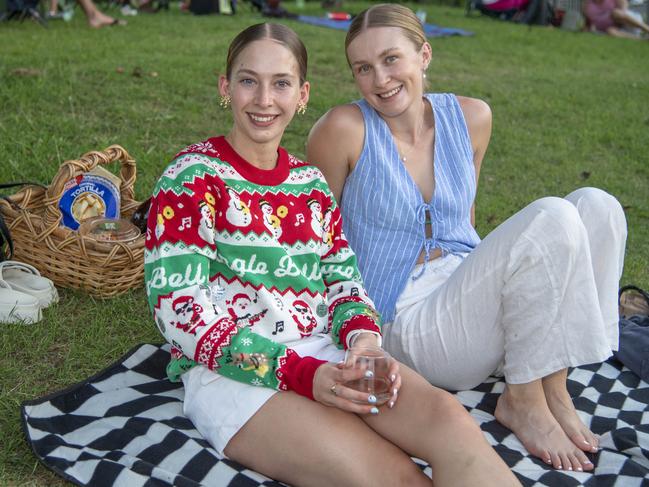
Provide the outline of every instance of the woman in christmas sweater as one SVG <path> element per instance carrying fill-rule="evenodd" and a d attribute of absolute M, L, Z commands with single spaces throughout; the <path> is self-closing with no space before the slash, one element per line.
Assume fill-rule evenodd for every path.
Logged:
<path fill-rule="evenodd" d="M 344 371 L 337 365 L 349 345 L 380 345 L 380 320 L 364 290 L 354 256 L 343 235 L 339 210 L 319 170 L 294 158 L 279 146 L 284 131 L 296 111 L 302 111 L 308 101 L 309 85 L 306 81 L 306 49 L 292 30 L 277 24 L 259 24 L 242 31 L 229 46 L 226 75 L 218 81 L 223 105 L 231 105 L 234 123 L 227 136 L 213 138 L 182 150 L 165 171 L 154 190 L 146 242 L 146 287 L 157 326 L 173 348 L 168 374 L 173 381 L 181 378 L 185 386 L 184 412 L 216 450 L 251 468 L 292 485 L 423 485 L 431 483 L 410 459 L 411 454 L 429 461 L 436 485 L 513 485 L 517 482 L 461 405 L 450 394 L 434 388 L 411 370 L 394 362 L 391 367 L 392 396 L 386 407 L 376 408 L 376 398 L 343 386 Z"/>

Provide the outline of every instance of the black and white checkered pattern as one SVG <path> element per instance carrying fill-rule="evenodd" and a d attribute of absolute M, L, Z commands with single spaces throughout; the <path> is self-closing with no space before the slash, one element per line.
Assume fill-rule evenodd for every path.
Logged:
<path fill-rule="evenodd" d="M 169 358 L 168 347 L 145 344 L 137 347 L 111 367 L 82 383 L 44 398 L 24 403 L 22 409 L 24 431 L 36 455 L 46 466 L 75 484 L 97 486 L 195 486 L 200 485 L 249 487 L 282 485 L 232 461 L 221 458 L 198 433 L 182 412 L 183 386 L 166 380 L 165 368 Z M 496 422 L 493 416 L 498 395 L 505 385 L 501 380 L 492 379 L 473 390 L 458 393 L 458 397 L 481 426 L 488 439 L 525 486 L 613 486 L 636 487 L 649 486 L 649 385 L 614 361 L 572 369 L 569 378 L 569 390 L 581 417 L 594 432 L 602 435 L 601 450 L 593 460 L 596 465 L 594 473 L 555 471 L 529 455 L 511 432 Z M 426 473 L 430 474 L 430 468 L 418 461 Z"/>

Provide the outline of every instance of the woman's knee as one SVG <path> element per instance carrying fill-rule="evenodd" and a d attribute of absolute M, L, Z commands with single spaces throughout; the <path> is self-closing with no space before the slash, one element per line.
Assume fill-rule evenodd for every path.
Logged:
<path fill-rule="evenodd" d="M 564 198 L 573 204 L 577 209 L 583 222 L 588 227 L 596 227 L 604 224 L 612 226 L 612 230 L 622 232 L 625 236 L 627 231 L 626 218 L 622 206 L 618 200 L 612 195 L 600 189 L 591 187 L 578 188 Z"/>
<path fill-rule="evenodd" d="M 337 452 L 333 458 L 328 458 L 335 464 L 330 469 L 330 475 L 323 484 L 328 485 L 371 486 L 379 485 L 418 486 L 430 485 L 430 479 L 426 477 L 409 456 L 383 438 L 380 442 L 372 442 L 368 444 L 351 446 L 344 451 Z"/>
<path fill-rule="evenodd" d="M 534 244 L 540 248 L 553 247 L 548 250 L 563 252 L 580 252 L 587 243 L 587 234 L 581 217 L 575 205 L 565 199 L 557 197 L 546 197 L 535 201 L 529 206 L 534 215 L 530 222 L 530 237 Z"/>
<path fill-rule="evenodd" d="M 479 429 L 473 419 L 456 396 L 444 390 L 437 388 L 432 388 L 423 399 L 428 403 L 424 405 L 430 416 L 430 420 L 437 425 L 443 425 L 444 428 L 469 428 L 479 433 Z"/>

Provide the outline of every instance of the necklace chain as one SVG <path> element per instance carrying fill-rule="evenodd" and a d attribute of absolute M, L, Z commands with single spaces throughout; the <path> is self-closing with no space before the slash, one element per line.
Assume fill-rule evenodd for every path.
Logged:
<path fill-rule="evenodd" d="M 397 150 L 399 156 L 402 162 L 405 163 L 407 162 L 407 158 L 411 153 L 416 146 L 417 145 L 417 141 L 416 141 L 406 150 L 401 150 L 399 145 L 400 144 L 396 143 L 396 137 L 395 139 L 395 143 Z"/>
<path fill-rule="evenodd" d="M 401 150 L 397 137 L 393 135 L 394 141 L 397 151 L 399 157 L 403 163 L 407 163 L 407 158 L 409 157 L 426 130 L 425 125 L 425 117 L 422 113 L 418 129 L 415 134 L 413 142 L 407 150 Z M 425 102 L 422 98 L 422 103 L 426 103 Z"/>

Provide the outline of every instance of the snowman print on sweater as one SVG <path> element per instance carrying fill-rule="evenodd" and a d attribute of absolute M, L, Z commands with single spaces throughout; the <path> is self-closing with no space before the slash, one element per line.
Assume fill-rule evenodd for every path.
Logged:
<path fill-rule="evenodd" d="M 251 224 L 252 218 L 251 213 L 249 208 L 240 198 L 239 194 L 233 189 L 227 186 L 227 192 L 229 197 L 228 206 L 226 213 L 226 219 L 231 224 L 238 227 L 246 227 Z"/>

